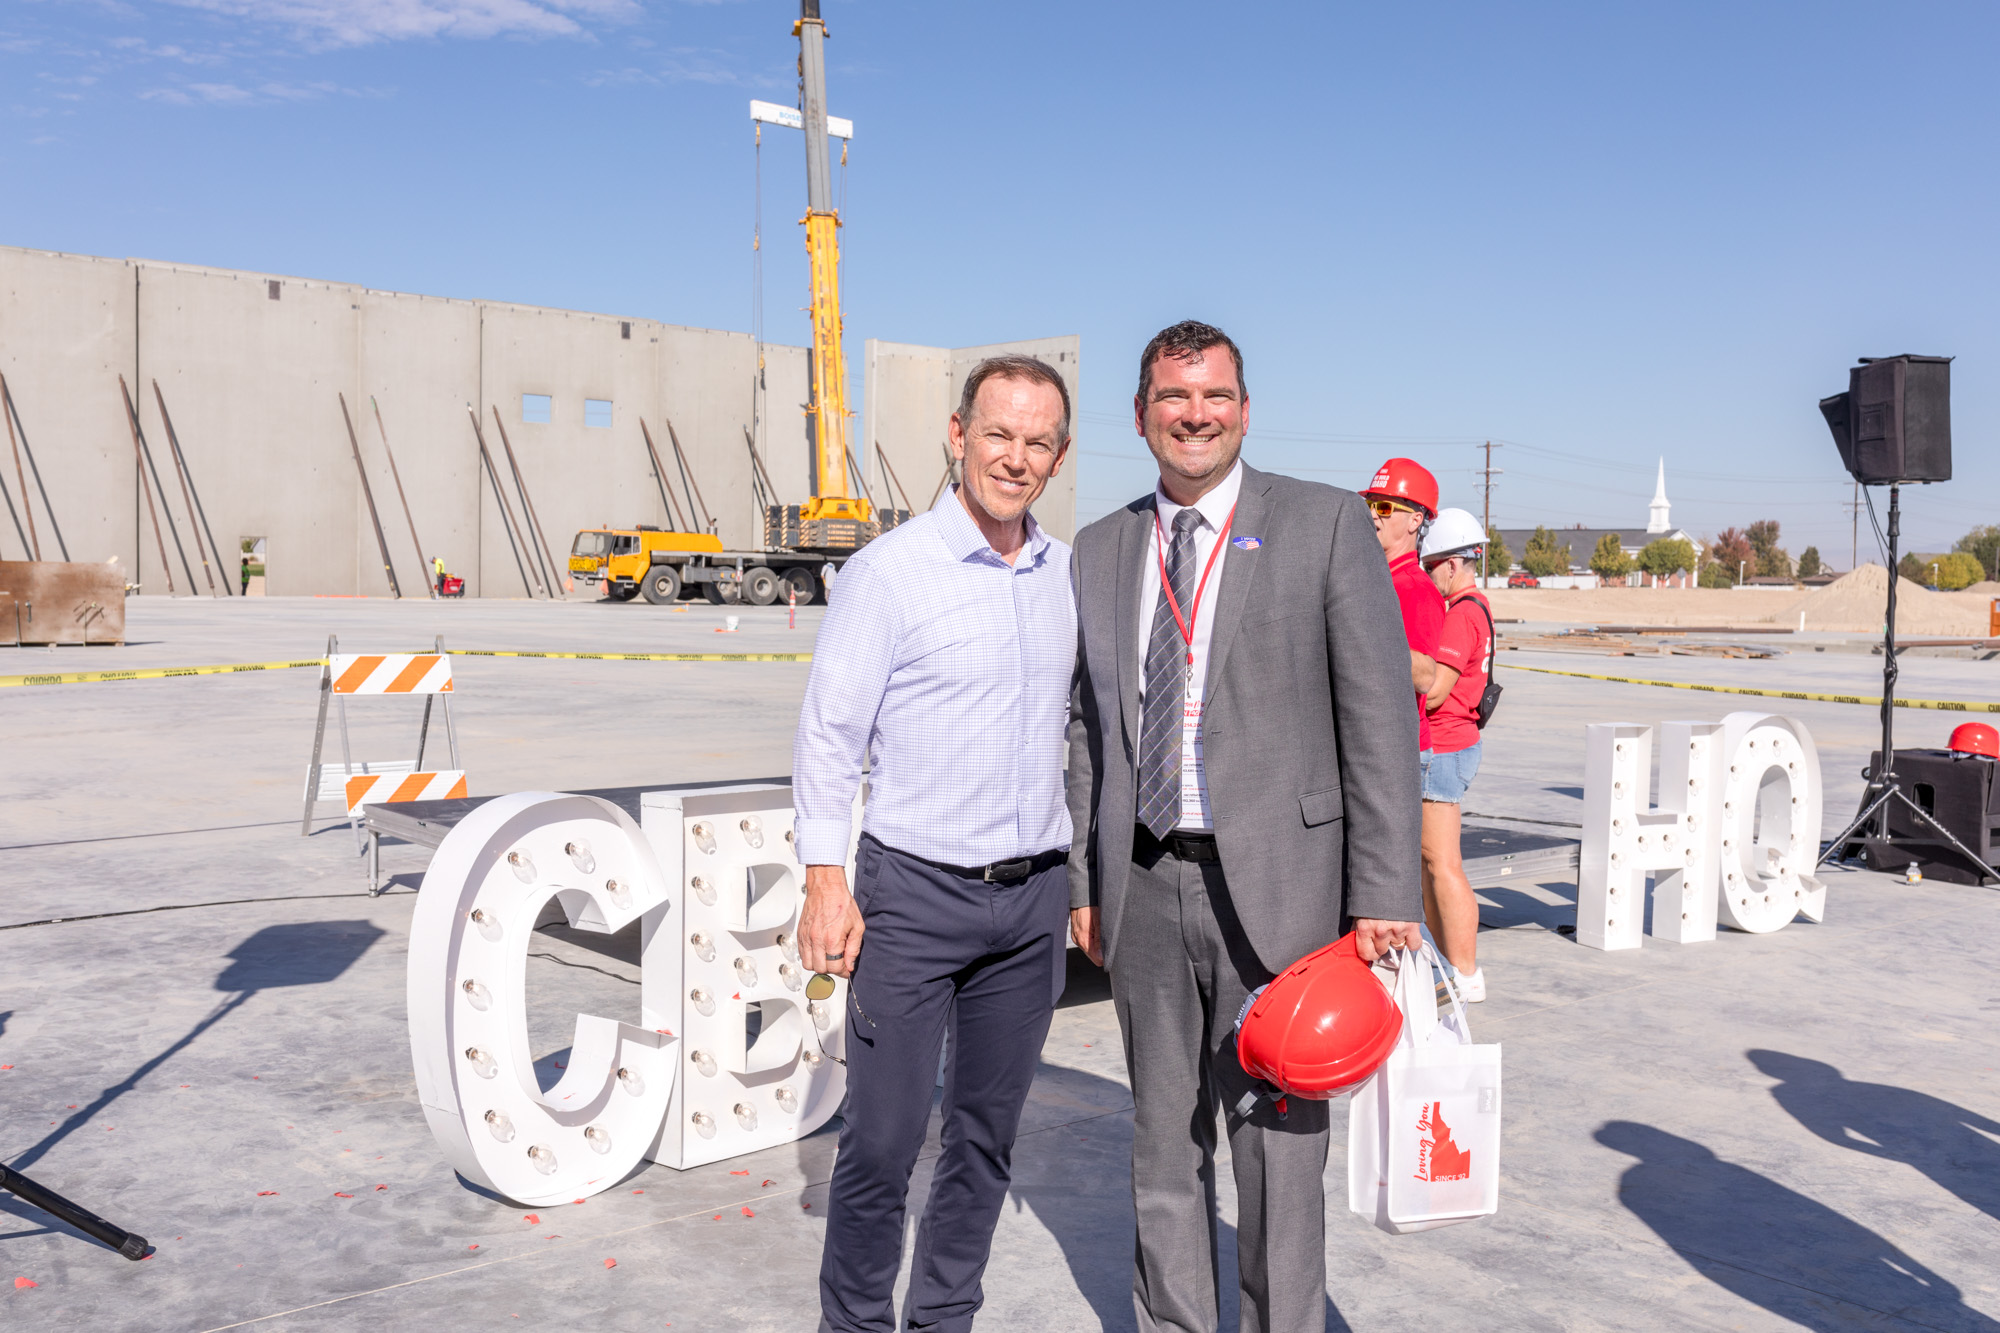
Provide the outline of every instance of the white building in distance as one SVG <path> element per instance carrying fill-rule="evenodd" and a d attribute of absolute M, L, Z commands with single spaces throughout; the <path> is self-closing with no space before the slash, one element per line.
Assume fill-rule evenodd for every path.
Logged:
<path fill-rule="evenodd" d="M 1579 526 L 1549 529 L 1559 545 L 1568 549 L 1569 575 L 1542 579 L 1542 586 L 1595 586 L 1599 581 L 1589 568 L 1589 559 L 1606 533 L 1615 536 L 1623 553 L 1634 559 L 1647 544 L 1660 540 L 1687 540 L 1699 556 L 1705 544 L 1694 535 L 1672 526 L 1664 476 L 1664 459 L 1659 460 L 1655 493 L 1649 505 L 1649 518 L 1644 528 L 1598 529 Z M 1521 570 L 1521 559 L 1535 528 L 1496 529 L 1508 548 L 1511 563 L 1509 572 Z"/>

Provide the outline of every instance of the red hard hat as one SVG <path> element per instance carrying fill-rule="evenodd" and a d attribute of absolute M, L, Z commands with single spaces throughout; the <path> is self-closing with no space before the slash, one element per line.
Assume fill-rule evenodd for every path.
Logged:
<path fill-rule="evenodd" d="M 1345 1092 L 1375 1072 L 1389 1055 L 1402 1030 L 1403 1014 L 1370 968 L 1359 960 L 1352 933 L 1294 963 L 1265 987 L 1240 1022 L 1236 1037 L 1241 1068 L 1287 1095 L 1322 1101 Z"/>
<path fill-rule="evenodd" d="M 1960 754 L 1980 756 L 2000 761 L 2000 732 L 1993 726 L 1985 723 L 1969 722 L 1960 725 L 1952 732 L 1947 744 L 1947 749 Z"/>
<path fill-rule="evenodd" d="M 1392 458 L 1380 466 L 1369 488 L 1359 493 L 1366 497 L 1379 497 L 1403 501 L 1421 506 L 1429 517 L 1435 518 L 1438 512 L 1439 494 L 1437 482 L 1431 473 L 1419 464 L 1406 458 Z"/>

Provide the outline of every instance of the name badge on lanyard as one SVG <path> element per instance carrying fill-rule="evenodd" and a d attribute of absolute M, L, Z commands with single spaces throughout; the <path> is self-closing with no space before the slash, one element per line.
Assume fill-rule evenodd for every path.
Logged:
<path fill-rule="evenodd" d="M 1182 735 L 1183 808 L 1191 796 L 1201 805 L 1199 794 L 1206 785 L 1201 726 L 1204 706 L 1203 685 L 1193 669 L 1195 632 L 1200 603 L 1207 581 L 1227 541 L 1236 510 L 1232 508 L 1219 533 L 1199 579 L 1187 615 L 1183 615 L 1165 568 L 1165 533 L 1155 508 L 1156 550 L 1161 586 L 1186 650 Z"/>

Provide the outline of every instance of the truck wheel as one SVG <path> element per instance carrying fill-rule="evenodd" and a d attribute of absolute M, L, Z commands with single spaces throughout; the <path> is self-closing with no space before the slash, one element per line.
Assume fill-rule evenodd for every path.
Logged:
<path fill-rule="evenodd" d="M 777 600 L 781 587 L 780 580 L 770 568 L 758 566 L 746 570 L 742 577 L 740 595 L 744 602 L 753 606 L 767 606 Z"/>
<path fill-rule="evenodd" d="M 706 581 L 699 585 L 703 595 L 710 604 L 717 605 L 731 604 L 731 599 L 721 584 L 716 581 Z"/>
<path fill-rule="evenodd" d="M 681 589 L 681 579 L 673 565 L 652 565 L 641 582 L 641 588 L 647 601 L 656 605 L 670 605 L 678 600 Z"/>
<path fill-rule="evenodd" d="M 796 593 L 798 606 L 808 606 L 817 599 L 818 581 L 810 570 L 801 566 L 794 566 L 785 570 L 780 577 L 781 582 L 780 597 L 784 597 L 788 591 Z"/>
<path fill-rule="evenodd" d="M 605 594 L 608 599 L 618 602 L 630 601 L 639 595 L 640 589 L 638 585 L 629 583 L 606 583 Z"/>

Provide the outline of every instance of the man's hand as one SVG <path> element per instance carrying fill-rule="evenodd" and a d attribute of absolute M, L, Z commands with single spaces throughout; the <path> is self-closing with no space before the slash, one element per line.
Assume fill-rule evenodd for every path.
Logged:
<path fill-rule="evenodd" d="M 1094 905 L 1071 909 L 1071 933 L 1077 945 L 1096 966 L 1103 967 L 1103 946 L 1099 933 L 1098 910 Z"/>
<path fill-rule="evenodd" d="M 813 865 L 806 867 L 806 895 L 800 918 L 799 943 L 801 962 L 809 972 L 823 972 L 839 977 L 852 977 L 865 930 L 863 919 L 848 889 L 844 867 L 833 865 Z"/>
<path fill-rule="evenodd" d="M 1414 950 L 1420 947 L 1421 933 L 1419 924 L 1415 922 L 1355 918 L 1353 923 L 1358 955 L 1363 963 L 1371 964 L 1390 951 L 1397 948 Z"/>

